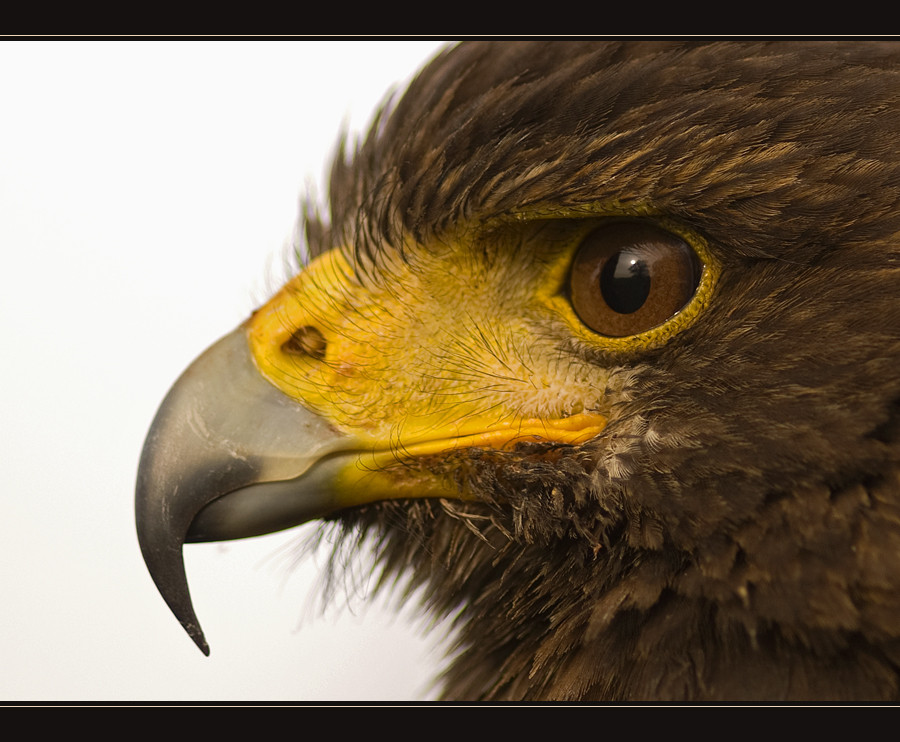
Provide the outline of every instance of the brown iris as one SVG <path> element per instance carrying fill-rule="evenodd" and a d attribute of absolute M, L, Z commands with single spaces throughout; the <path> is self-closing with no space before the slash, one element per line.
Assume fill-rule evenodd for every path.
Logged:
<path fill-rule="evenodd" d="M 612 337 L 624 337 L 638 334 L 660 325 L 677 313 L 690 301 L 698 286 L 702 272 L 702 265 L 691 247 L 680 237 L 651 224 L 635 221 L 617 221 L 596 229 L 586 236 L 577 251 L 571 271 L 570 288 L 572 305 L 581 320 L 596 333 Z"/>

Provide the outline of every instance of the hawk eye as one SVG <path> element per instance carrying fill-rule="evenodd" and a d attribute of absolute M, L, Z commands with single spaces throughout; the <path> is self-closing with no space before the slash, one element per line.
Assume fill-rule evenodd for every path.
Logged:
<path fill-rule="evenodd" d="M 571 269 L 570 294 L 573 308 L 584 324 L 599 334 L 612 337 L 624 337 L 639 334 L 660 325 L 676 314 L 690 301 L 697 289 L 703 268 L 696 254 L 684 239 L 655 225 L 634 221 L 617 221 L 595 229 L 585 237 L 578 249 Z"/>

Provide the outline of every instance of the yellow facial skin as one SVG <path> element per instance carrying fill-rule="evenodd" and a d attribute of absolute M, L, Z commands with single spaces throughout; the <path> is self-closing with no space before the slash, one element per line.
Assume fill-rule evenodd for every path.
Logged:
<path fill-rule="evenodd" d="M 583 360 L 571 347 L 571 341 L 611 350 L 627 350 L 658 343 L 688 323 L 704 304 L 712 287 L 712 273 L 707 269 L 696 298 L 674 319 L 660 327 L 630 338 L 603 338 L 582 325 L 569 304 L 566 289 L 570 264 L 580 241 L 598 220 L 574 219 L 506 226 L 460 236 L 452 242 L 409 251 L 404 259 L 394 252 L 382 257 L 377 271 L 355 270 L 345 252 L 336 250 L 322 255 L 282 288 L 248 323 L 249 348 L 260 371 L 272 384 L 363 444 L 356 472 L 342 474 L 347 489 L 369 489 L 366 501 L 404 495 L 423 483 L 408 466 L 403 477 L 386 472 L 397 459 L 413 460 L 467 447 L 505 449 L 521 441 L 543 441 L 579 445 L 599 434 L 606 425 L 611 392 L 615 396 L 618 376 Z M 461 495 L 438 484 L 428 494 Z"/>
<path fill-rule="evenodd" d="M 465 457 L 451 454 L 476 448 L 507 451 L 526 441 L 579 446 L 602 434 L 617 405 L 628 399 L 642 349 L 659 346 L 691 323 L 710 300 L 717 269 L 701 240 L 673 225 L 659 224 L 685 237 L 705 265 L 696 295 L 679 311 L 658 326 L 629 337 L 603 337 L 584 326 L 570 303 L 569 290 L 573 259 L 585 237 L 602 220 L 594 214 L 515 215 L 511 222 L 478 227 L 401 253 L 387 248 L 376 252 L 377 266 L 355 264 L 350 251 L 335 250 L 316 259 L 248 320 L 209 348 L 184 372 L 161 404 L 142 452 L 134 498 L 138 538 L 151 575 L 175 615 L 203 652 L 209 651 L 191 602 L 181 552 L 184 543 L 252 537 L 332 515 L 352 507 L 394 498 L 475 498 L 477 493 L 466 491 Z M 543 448 L 523 447 L 518 456 L 553 455 Z M 613 210 L 613 218 L 647 214 Z"/>

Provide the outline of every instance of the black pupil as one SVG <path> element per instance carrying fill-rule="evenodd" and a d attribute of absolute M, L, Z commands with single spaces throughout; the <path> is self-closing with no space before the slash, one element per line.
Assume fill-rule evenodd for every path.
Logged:
<path fill-rule="evenodd" d="M 630 314 L 641 308 L 646 301 L 650 292 L 651 280 L 649 268 L 646 262 L 636 257 L 631 251 L 626 250 L 615 253 L 607 260 L 601 271 L 600 278 L 600 287 L 603 298 L 611 309 L 620 314 Z"/>

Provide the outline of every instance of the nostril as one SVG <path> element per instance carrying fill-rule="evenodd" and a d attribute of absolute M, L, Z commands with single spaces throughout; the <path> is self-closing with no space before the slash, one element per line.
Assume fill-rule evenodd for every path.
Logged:
<path fill-rule="evenodd" d="M 292 335 L 282 346 L 282 351 L 288 354 L 295 355 L 303 355 L 311 357 L 317 360 L 324 360 L 327 346 L 327 342 L 322 334 L 317 328 L 310 326 L 305 326 L 296 330 Z"/>

